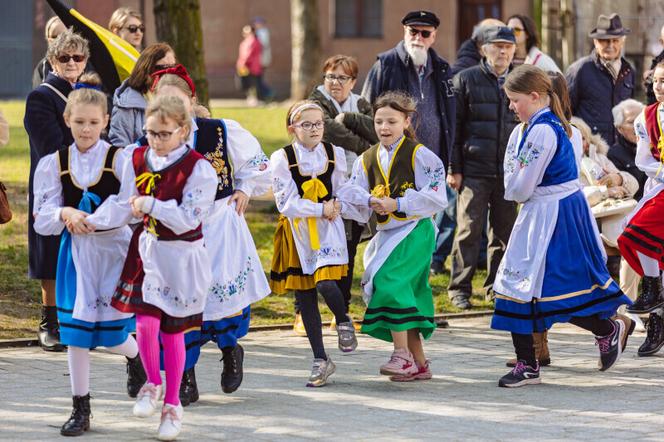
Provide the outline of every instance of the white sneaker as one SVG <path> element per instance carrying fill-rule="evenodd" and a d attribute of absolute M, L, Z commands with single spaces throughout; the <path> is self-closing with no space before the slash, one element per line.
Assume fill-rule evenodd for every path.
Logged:
<path fill-rule="evenodd" d="M 162 396 L 163 389 L 162 385 L 156 385 L 149 383 L 144 384 L 137 396 L 136 404 L 134 404 L 133 411 L 134 416 L 139 417 L 150 417 L 156 412 L 158 403 Z"/>
<path fill-rule="evenodd" d="M 158 439 L 168 441 L 176 439 L 180 432 L 182 426 L 183 408 L 181 404 L 174 406 L 170 404 L 164 404 L 163 409 L 162 407 L 161 422 L 158 431 Z"/>

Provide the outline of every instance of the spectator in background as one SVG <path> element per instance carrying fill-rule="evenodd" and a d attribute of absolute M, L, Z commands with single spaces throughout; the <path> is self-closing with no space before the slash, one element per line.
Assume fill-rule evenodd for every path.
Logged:
<path fill-rule="evenodd" d="M 458 50 L 455 63 L 451 66 L 451 74 L 454 75 L 464 69 L 478 65 L 482 58 L 480 50 L 482 43 L 482 38 L 485 27 L 502 26 L 506 24 L 496 18 L 488 18 L 479 22 L 473 29 L 471 37 L 462 43 Z M 454 204 L 451 201 L 450 206 Z"/>
<path fill-rule="evenodd" d="M 54 40 L 50 42 L 47 52 L 47 59 L 54 70 L 46 75 L 43 83 L 33 90 L 27 97 L 24 124 L 29 139 L 30 149 L 30 161 L 28 225 L 29 277 L 41 280 L 42 300 L 42 317 L 39 327 L 38 340 L 41 347 L 48 351 L 64 351 L 59 339 L 59 328 L 55 303 L 55 278 L 60 242 L 60 236 L 42 236 L 35 233 L 33 212 L 34 208 L 34 191 L 33 187 L 35 170 L 41 158 L 69 145 L 74 141 L 70 130 L 65 123 L 63 115 L 68 95 L 84 70 L 89 57 L 89 49 L 87 40 L 70 30 L 65 30 Z"/>
<path fill-rule="evenodd" d="M 141 52 L 142 48 L 142 42 L 145 32 L 145 27 L 140 13 L 129 7 L 122 7 L 115 10 L 112 15 L 109 22 L 108 29 L 113 33 L 117 35 L 134 47 L 137 51 Z"/>
<path fill-rule="evenodd" d="M 509 102 L 502 87 L 509 72 L 516 47 L 516 42 L 513 30 L 503 25 L 484 29 L 482 51 L 484 56 L 479 65 L 462 71 L 453 78 L 457 101 L 456 124 L 458 131 L 451 157 L 447 179 L 448 184 L 459 193 L 457 203 L 457 231 L 453 246 L 451 275 L 448 293 L 454 305 L 462 309 L 471 309 L 472 280 L 477 266 L 482 230 L 488 214 L 489 225 L 488 272 L 484 285 L 488 296 L 491 291 L 496 272 L 505 250 L 517 214 L 515 202 L 504 200 L 503 161 L 509 136 L 518 122 L 515 115 L 509 108 Z"/>
<path fill-rule="evenodd" d="M 147 47 L 141 54 L 137 61 L 131 74 L 114 92 L 109 134 L 109 139 L 112 145 L 124 147 L 135 142 L 144 135 L 144 116 L 147 105 L 146 95 L 153 84 L 152 73 L 175 66 L 177 62 L 173 49 L 167 43 L 157 43 Z"/>
<path fill-rule="evenodd" d="M 643 73 L 644 88 L 646 92 L 646 98 L 647 96 L 646 104 L 649 105 L 653 104 L 657 102 L 657 100 L 653 91 L 653 80 L 652 76 L 655 68 L 661 61 L 664 61 L 664 25 L 660 30 L 660 36 L 658 40 L 660 44 L 663 48 L 661 52 L 653 59 L 651 63 L 650 68 Z"/>
<path fill-rule="evenodd" d="M 249 25 L 245 25 L 242 29 L 242 40 L 238 49 L 238 57 L 236 63 L 236 70 L 239 77 L 242 91 L 246 94 L 247 102 L 248 106 L 256 106 L 258 103 L 258 93 L 259 79 L 262 74 L 262 70 L 261 57 L 262 47 L 260 42 L 256 36 L 254 29 Z"/>
<path fill-rule="evenodd" d="M 263 17 L 256 17 L 252 23 L 252 27 L 254 28 L 256 37 L 261 44 L 261 55 L 260 59 L 261 63 L 262 71 L 257 80 L 257 91 L 258 99 L 264 101 L 270 101 L 273 96 L 273 92 L 266 82 L 265 79 L 266 70 L 271 64 L 272 59 L 269 28 L 267 28 Z"/>
<path fill-rule="evenodd" d="M 636 179 L 639 185 L 638 190 L 633 197 L 638 201 L 643 195 L 645 183 L 647 179 L 647 175 L 637 167 L 635 161 L 637 137 L 634 128 L 634 122 L 645 106 L 641 103 L 633 99 L 628 99 L 619 103 L 612 109 L 613 121 L 615 127 L 618 134 L 616 142 L 609 149 L 607 156 L 610 161 L 621 171 L 628 173 Z"/>
<path fill-rule="evenodd" d="M 593 133 L 598 133 L 610 146 L 616 142 L 616 131 L 613 124 L 613 118 L 611 110 L 615 105 L 628 98 L 633 98 L 635 81 L 634 69 L 622 55 L 626 37 L 631 31 L 623 27 L 620 17 L 615 13 L 609 16 L 600 15 L 597 21 L 597 27 L 588 34 L 593 40 L 594 48 L 591 54 L 576 61 L 568 69 L 566 73 L 574 115 L 585 121 L 591 128 Z"/>
<path fill-rule="evenodd" d="M 551 71 L 556 72 L 561 72 L 554 60 L 539 49 L 540 40 L 536 26 L 533 20 L 528 16 L 519 14 L 515 14 L 508 19 L 507 26 L 513 29 L 517 43 L 516 52 L 512 65 L 531 64 L 540 68 L 547 72 Z"/>
<path fill-rule="evenodd" d="M 46 23 L 44 32 L 47 43 L 49 45 L 66 29 L 59 17 L 53 15 Z M 52 68 L 46 56 L 41 60 L 39 61 L 33 72 L 32 83 L 33 88 L 35 88 L 41 84 L 48 73 L 52 71 Z"/>

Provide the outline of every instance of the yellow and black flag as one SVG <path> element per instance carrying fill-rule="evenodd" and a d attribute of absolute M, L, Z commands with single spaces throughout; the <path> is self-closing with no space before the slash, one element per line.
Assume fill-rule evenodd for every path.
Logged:
<path fill-rule="evenodd" d="M 106 90 L 113 92 L 130 74 L 140 54 L 136 49 L 127 42 L 107 29 L 89 20 L 73 8 L 67 6 L 58 0 L 46 0 L 56 14 L 67 27 L 73 27 L 74 31 L 80 34 L 87 39 L 90 45 L 90 61 L 96 71 L 100 76 Z"/>

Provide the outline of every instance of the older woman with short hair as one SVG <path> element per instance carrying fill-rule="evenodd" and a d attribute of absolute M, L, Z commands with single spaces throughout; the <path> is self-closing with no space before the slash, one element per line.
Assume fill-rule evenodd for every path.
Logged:
<path fill-rule="evenodd" d="M 137 11 L 128 7 L 120 7 L 114 11 L 109 22 L 108 29 L 133 46 L 136 50 L 140 52 L 142 47 L 142 42 L 145 32 L 145 28 L 141 14 Z"/>
<path fill-rule="evenodd" d="M 109 135 L 110 142 L 115 146 L 124 147 L 135 142 L 144 135 L 143 129 L 145 120 L 144 116 L 147 105 L 146 95 L 149 91 L 153 81 L 151 74 L 159 70 L 175 66 L 177 62 L 173 49 L 166 43 L 157 43 L 147 47 L 140 55 L 130 75 L 116 90 L 113 97 L 113 106 L 111 116 Z"/>
<path fill-rule="evenodd" d="M 89 56 L 88 41 L 71 30 L 66 30 L 49 44 L 46 56 L 53 70 L 48 73 L 43 83 L 34 89 L 27 98 L 24 125 L 29 138 L 30 150 L 29 201 L 29 213 L 33 214 L 34 204 L 33 182 L 36 166 L 41 158 L 71 144 L 73 139 L 70 129 L 66 126 L 63 116 L 67 98 L 77 80 L 84 70 Z M 43 309 L 38 338 L 43 350 L 62 351 L 63 347 L 60 343 L 55 301 L 55 277 L 60 237 L 56 236 L 42 236 L 37 234 L 33 227 L 34 218 L 28 215 L 29 277 L 41 280 Z"/>

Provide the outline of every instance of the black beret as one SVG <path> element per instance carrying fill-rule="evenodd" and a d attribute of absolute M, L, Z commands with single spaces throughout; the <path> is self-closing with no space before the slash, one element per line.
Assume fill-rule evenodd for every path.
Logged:
<path fill-rule="evenodd" d="M 411 11 L 403 18 L 401 22 L 403 26 L 410 25 L 432 26 L 436 28 L 440 25 L 440 21 L 438 17 L 433 13 L 429 11 L 420 10 L 418 11 Z"/>

